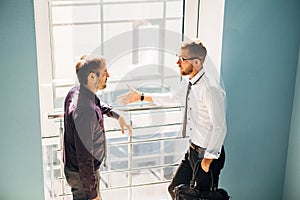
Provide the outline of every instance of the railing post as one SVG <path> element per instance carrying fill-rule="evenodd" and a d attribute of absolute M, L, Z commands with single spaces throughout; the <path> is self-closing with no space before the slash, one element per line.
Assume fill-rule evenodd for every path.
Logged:
<path fill-rule="evenodd" d="M 129 187 L 128 200 L 131 200 L 132 198 L 132 176 L 133 160 L 133 149 L 132 136 L 131 134 L 128 138 L 128 160 L 129 164 L 128 162 L 129 172 Z M 129 112 L 129 116 L 130 122 L 131 128 L 132 126 L 132 119 L 131 112 Z"/>

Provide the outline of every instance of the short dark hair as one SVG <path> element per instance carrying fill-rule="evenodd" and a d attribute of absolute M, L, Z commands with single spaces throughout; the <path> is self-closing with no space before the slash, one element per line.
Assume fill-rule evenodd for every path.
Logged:
<path fill-rule="evenodd" d="M 94 58 L 89 60 L 87 55 L 85 55 L 81 57 L 80 61 L 77 62 L 76 67 L 76 73 L 80 84 L 82 84 L 86 85 L 88 82 L 88 75 L 91 73 L 96 73 L 98 69 L 104 67 L 106 61 L 104 57 Z"/>
<path fill-rule="evenodd" d="M 203 63 L 207 54 L 207 51 L 205 47 L 202 42 L 198 39 L 193 39 L 195 40 L 187 41 L 182 43 L 181 49 L 187 49 L 189 53 L 192 57 L 199 57 Z"/>

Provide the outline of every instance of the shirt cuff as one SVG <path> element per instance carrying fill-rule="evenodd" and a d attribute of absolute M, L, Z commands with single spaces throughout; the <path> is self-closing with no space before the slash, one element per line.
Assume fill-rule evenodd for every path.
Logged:
<path fill-rule="evenodd" d="M 204 154 L 204 158 L 211 159 L 218 159 L 220 157 L 221 151 L 208 151 L 206 150 Z"/>
<path fill-rule="evenodd" d="M 112 115 L 113 118 L 118 120 L 120 116 L 119 114 L 113 111 L 111 111 Z"/>

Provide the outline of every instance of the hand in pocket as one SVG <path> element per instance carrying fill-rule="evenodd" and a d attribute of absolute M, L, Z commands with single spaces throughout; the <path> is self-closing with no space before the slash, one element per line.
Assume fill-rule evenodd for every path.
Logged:
<path fill-rule="evenodd" d="M 201 167 L 203 170 L 204 171 L 207 173 L 208 171 L 209 173 L 210 164 L 212 163 L 213 159 L 203 158 L 203 160 L 201 162 Z"/>

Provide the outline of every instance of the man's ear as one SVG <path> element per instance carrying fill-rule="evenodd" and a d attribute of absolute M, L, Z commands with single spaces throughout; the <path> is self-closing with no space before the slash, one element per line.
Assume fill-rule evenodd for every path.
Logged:
<path fill-rule="evenodd" d="M 96 79 L 96 75 L 93 73 L 89 73 L 88 78 L 90 80 L 94 81 Z"/>
<path fill-rule="evenodd" d="M 194 59 L 193 61 L 193 65 L 196 66 L 200 65 L 201 63 L 202 62 L 198 59 Z"/>

